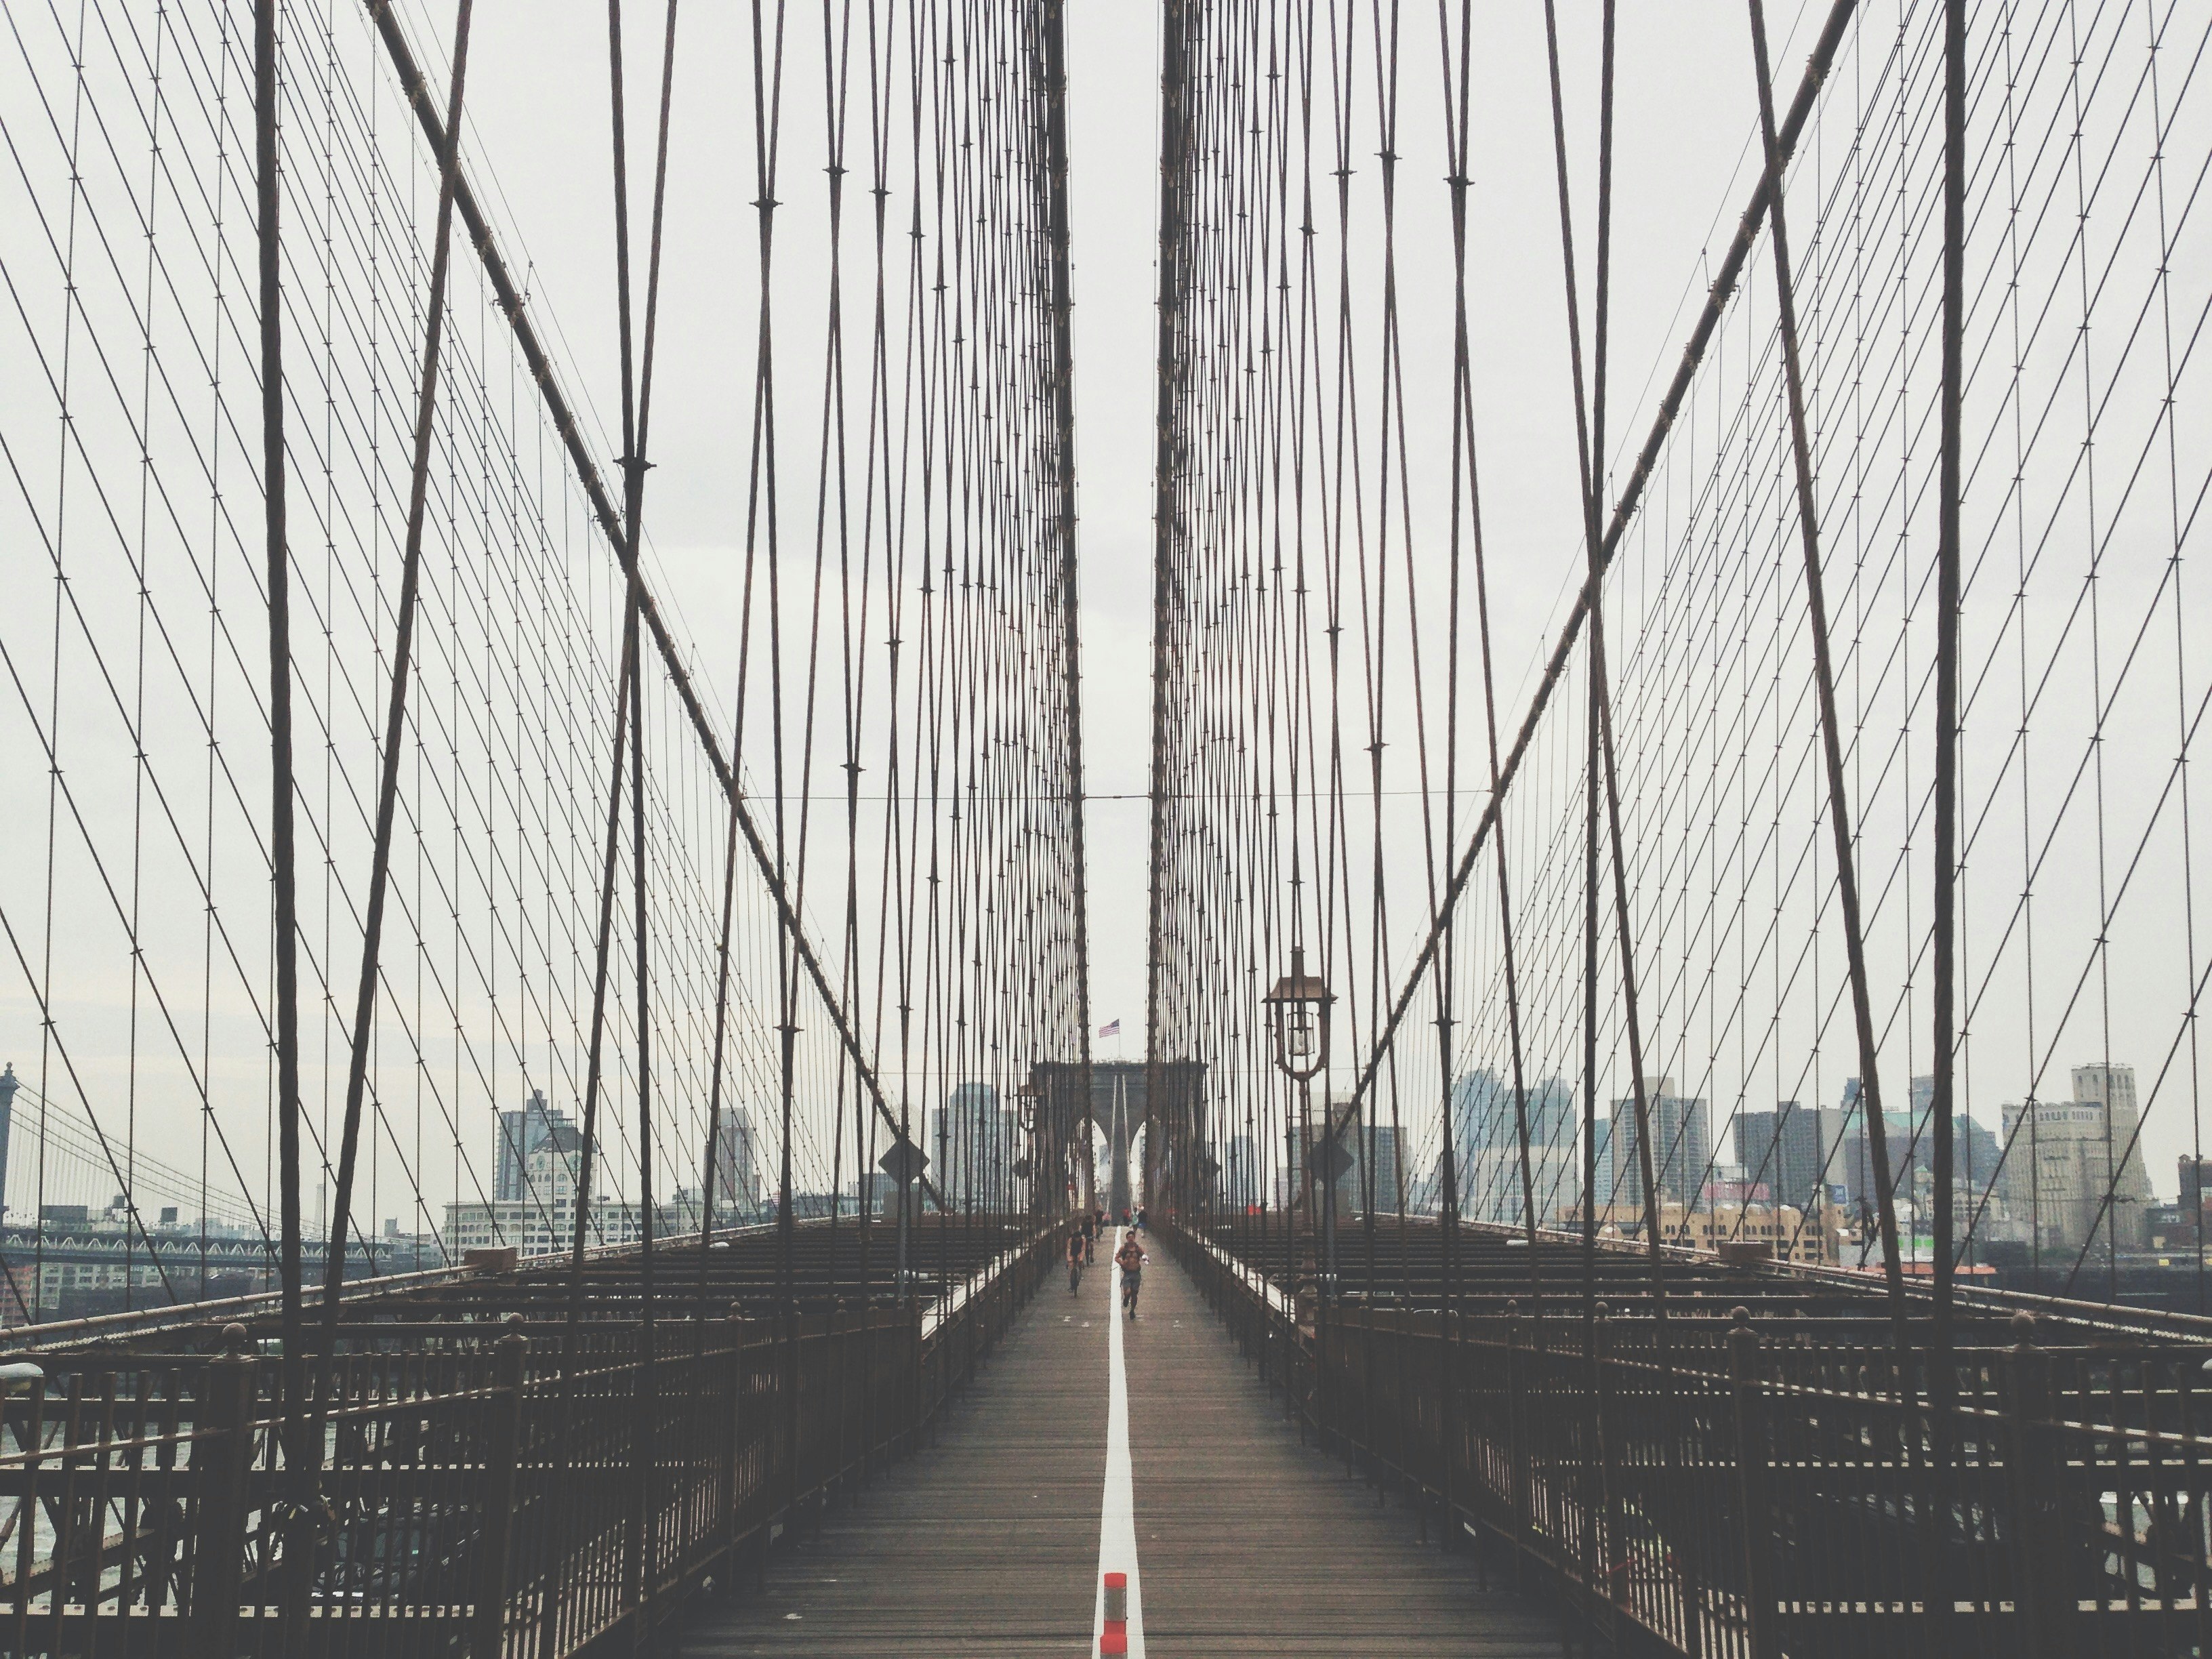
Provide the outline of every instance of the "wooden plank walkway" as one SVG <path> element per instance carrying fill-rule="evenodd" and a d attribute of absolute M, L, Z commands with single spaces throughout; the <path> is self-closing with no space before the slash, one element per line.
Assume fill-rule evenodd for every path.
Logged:
<path fill-rule="evenodd" d="M 780 1547 L 770 1555 L 764 1592 L 746 1589 L 732 1601 L 703 1601 L 682 1634 L 682 1659 L 735 1659 L 738 1655 L 874 1655 L 1083 1656 L 1090 1651 L 1107 1435 L 1108 1279 L 1103 1263 L 1086 1274 L 1079 1298 L 1068 1296 L 1064 1276 L 1048 1281 L 975 1378 L 948 1407 L 934 1444 L 890 1467 L 851 1504 L 840 1503 L 795 1549 Z"/>
<path fill-rule="evenodd" d="M 1243 1655 L 1402 1656 L 1455 1655 L 1460 1659 L 1554 1659 L 1561 1653 L 1557 1619 L 1506 1592 L 1482 1590 L 1469 1558 L 1421 1543 L 1416 1517 L 1398 1504 L 1379 1507 L 1372 1487 L 1345 1474 L 1344 1463 L 1307 1446 L 1185 1276 L 1157 1249 L 1140 1296 L 1139 1316 L 1124 1330 L 1130 1381 L 1130 1435 L 1147 1652 L 1152 1659 L 1200 1659 Z"/>
<path fill-rule="evenodd" d="M 757 1655 L 1090 1656 L 1107 1446 L 1111 1280 L 1102 1251 L 1078 1298 L 1049 1282 L 941 1426 L 938 1443 L 888 1470 L 855 1504 L 839 1505 L 802 1544 L 771 1555 L 765 1589 L 727 1601 L 704 1600 L 680 1634 L 682 1659 L 732 1659 Z M 1178 1269 L 1156 1250 L 1137 1319 L 1125 1326 L 1131 1455 L 1146 1653 L 1158 1659 L 1264 1654 L 1551 1659 L 1560 1652 L 1555 1620 L 1504 1593 L 1480 1591 L 1468 1561 L 1419 1544 L 1414 1521 L 1299 1439 Z"/>

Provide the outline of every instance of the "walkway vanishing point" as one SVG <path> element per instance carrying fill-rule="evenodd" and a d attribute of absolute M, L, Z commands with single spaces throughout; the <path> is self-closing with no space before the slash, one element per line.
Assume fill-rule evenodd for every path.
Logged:
<path fill-rule="evenodd" d="M 762 1557 L 758 1592 L 694 1617 L 680 1631 L 683 1659 L 738 1659 L 775 1654 L 1055 1656 L 1097 1653 L 1103 1574 L 1121 1571 L 1130 1582 L 1127 1652 L 1133 1656 L 1479 1656 L 1480 1659 L 1537 1659 L 1561 1652 L 1557 1619 L 1506 1590 L 1478 1553 L 1445 1551 L 1414 1510 L 1310 1444 L 1170 1255 L 1154 1240 L 1137 1317 L 1124 1323 L 1103 1251 L 1073 1296 L 1053 1276 L 961 1399 L 945 1414 L 930 1445 L 866 1488 L 837 1496 L 808 1517 L 794 1546 Z"/>

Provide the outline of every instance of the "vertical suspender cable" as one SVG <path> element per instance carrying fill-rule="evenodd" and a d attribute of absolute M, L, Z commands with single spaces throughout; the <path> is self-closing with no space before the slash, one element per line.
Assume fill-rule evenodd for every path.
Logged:
<path fill-rule="evenodd" d="M 1965 0 L 1945 0 L 1942 368 L 1936 598 L 1933 1045 L 1934 1309 L 1927 1368 L 1929 1418 L 1936 1436 L 1929 1454 L 1937 1484 L 1932 1511 L 1935 1583 L 1947 1586 L 1950 1580 L 1953 1359 L 1956 911 L 1958 843 L 1959 616 L 1961 593 L 1960 538 L 1965 228 L 1966 28 Z M 1942 1646 L 1952 1599 L 1948 1589 L 1928 1601 L 1936 1616 L 1934 1637 Z M 2109 1178 L 2104 1211 L 2115 1279 L 2118 1250 Z M 2108 1155 L 2112 1132 L 2112 1080 L 2107 1064 L 2103 1097 Z"/>
<path fill-rule="evenodd" d="M 301 1244 L 297 945 L 289 553 L 286 532 L 284 407 L 276 19 L 279 0 L 254 0 L 254 65 L 259 336 L 267 606 L 270 671 L 269 712 L 271 750 L 270 857 L 272 878 L 276 1056 L 279 1144 L 283 1369 L 288 1461 L 296 1470 L 306 1460 L 301 1432 Z"/>
<path fill-rule="evenodd" d="M 1939 1371 L 1948 1358 L 1953 1292 L 1953 1193 L 1955 1018 L 1955 905 L 1957 868 L 1957 744 L 1959 714 L 1958 620 L 1960 596 L 1961 408 L 1963 384 L 1965 185 L 1968 161 L 1965 148 L 1966 53 L 1965 0 L 1945 0 L 1943 231 L 1941 448 L 1939 495 L 1935 791 L 1936 850 L 1934 938 L 1934 1124 L 1935 1327 L 1932 1363 Z"/>

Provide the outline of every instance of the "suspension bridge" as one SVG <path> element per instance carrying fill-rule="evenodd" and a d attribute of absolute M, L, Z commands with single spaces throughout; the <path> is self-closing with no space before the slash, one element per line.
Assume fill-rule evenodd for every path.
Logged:
<path fill-rule="evenodd" d="M 873 0 L 514 9 L 458 0 L 30 0 L 0 9 L 0 1654 L 527 1657 L 614 1654 L 2172 1656 L 2212 1654 L 2212 1351 L 2191 756 L 2212 685 L 2188 549 L 2212 482 L 2212 404 L 2197 354 L 2212 308 L 2212 17 L 2177 0 L 1754 0 L 1683 8 L 1250 0 L 1128 8 L 1152 54 L 1106 146 L 1074 112 L 1104 75 L 1097 11 L 1060 0 Z M 1106 571 L 1150 629 L 1143 675 L 1101 674 L 1079 511 L 1079 376 L 1135 374 L 1149 551 Z M 1144 240 L 1152 310 L 1103 361 L 1076 308 L 1085 251 Z M 1143 788 L 1092 781 L 1085 737 L 1148 707 Z M 1141 157 L 1152 230 L 1085 196 L 1099 147 Z M 1101 1048 L 1122 940 L 1143 999 L 1139 1052 Z M 1145 901 L 1091 902 L 1125 844 Z"/>

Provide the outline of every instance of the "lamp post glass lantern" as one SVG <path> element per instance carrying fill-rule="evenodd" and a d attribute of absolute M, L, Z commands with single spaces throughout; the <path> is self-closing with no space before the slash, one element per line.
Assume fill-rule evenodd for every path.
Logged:
<path fill-rule="evenodd" d="M 1030 1182 L 1028 1197 L 1032 1212 L 1038 1209 L 1042 1194 L 1042 1182 L 1031 1179 L 1042 1172 L 1042 1149 L 1038 1144 L 1037 1121 L 1039 1091 L 1033 1082 L 1024 1082 L 1012 1091 L 1016 1103 L 1016 1121 L 1021 1139 L 1021 1152 L 1011 1166 L 1011 1172 L 1016 1181 Z"/>
<path fill-rule="evenodd" d="M 1279 979 L 1265 1000 L 1268 1011 L 1277 1067 L 1299 1086 L 1299 1125 L 1291 1131 L 1293 1150 L 1304 1140 L 1307 1190 L 1317 1195 L 1323 1239 L 1322 1296 L 1333 1296 L 1336 1276 L 1335 1176 L 1334 1112 L 1328 1107 L 1321 1147 L 1310 1146 L 1310 1082 L 1327 1070 L 1329 1054 L 1329 1014 L 1334 998 L 1322 977 L 1306 974 L 1303 946 L 1292 946 L 1290 973 Z"/>
<path fill-rule="evenodd" d="M 1329 1012 L 1334 999 L 1322 978 L 1305 974 L 1303 946 L 1292 947 L 1291 972 L 1279 979 L 1265 1001 L 1268 1008 L 1277 1066 L 1288 1076 L 1303 1083 L 1326 1069 L 1328 1055 Z"/>

